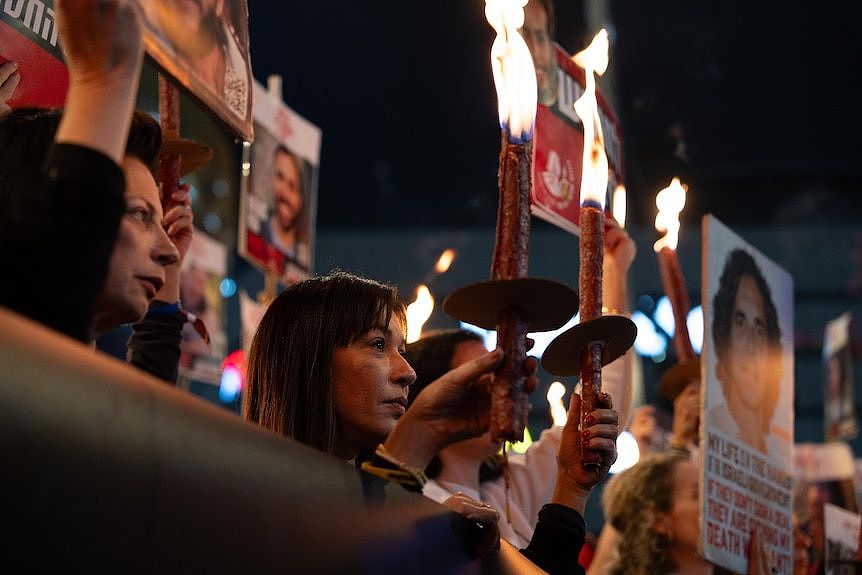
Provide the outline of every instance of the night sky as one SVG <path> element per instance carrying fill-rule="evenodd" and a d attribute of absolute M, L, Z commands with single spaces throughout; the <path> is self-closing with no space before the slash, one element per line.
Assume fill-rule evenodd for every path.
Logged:
<path fill-rule="evenodd" d="M 652 225 L 654 194 L 676 174 L 689 184 L 691 193 L 683 217 L 693 221 L 710 211 L 732 226 L 862 221 L 855 194 L 862 179 L 858 140 L 861 124 L 856 106 L 862 99 L 859 58 L 862 53 L 862 6 L 851 2 L 772 2 L 754 1 L 696 2 L 662 0 L 658 2 L 611 2 L 608 24 L 612 45 L 612 87 L 624 132 L 631 225 Z M 323 129 L 318 218 L 319 227 L 463 227 L 493 225 L 497 200 L 496 175 L 499 140 L 495 100 L 488 56 L 493 33 L 485 21 L 483 0 L 444 0 L 428 3 L 327 1 L 292 3 L 249 1 L 253 74 L 263 83 L 271 72 L 283 75 L 285 102 Z M 578 51 L 592 35 L 580 2 L 557 2 L 557 41 L 570 52 Z"/>

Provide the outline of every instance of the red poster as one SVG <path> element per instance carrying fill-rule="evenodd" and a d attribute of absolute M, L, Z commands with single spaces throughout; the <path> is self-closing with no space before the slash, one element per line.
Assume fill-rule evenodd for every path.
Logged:
<path fill-rule="evenodd" d="M 28 106 L 57 107 L 63 105 L 68 85 L 68 75 L 58 44 L 58 32 L 52 0 L 10 0 L 2 2 L 0 12 L 0 62 L 13 61 L 17 63 L 21 80 L 8 104 L 12 107 Z"/>
<path fill-rule="evenodd" d="M 556 78 L 555 86 L 551 86 L 550 97 L 542 97 L 537 110 L 534 145 L 533 186 L 531 201 L 531 210 L 533 214 L 575 234 L 579 234 L 578 223 L 580 186 L 583 149 L 583 126 L 574 109 L 574 102 L 584 93 L 584 72 L 576 66 L 567 53 L 557 44 L 556 49 L 556 70 L 550 72 L 551 77 Z M 610 170 L 609 179 L 609 190 L 613 191 L 617 184 L 623 182 L 622 141 L 621 132 L 616 116 L 602 96 L 598 94 L 599 113 Z"/>

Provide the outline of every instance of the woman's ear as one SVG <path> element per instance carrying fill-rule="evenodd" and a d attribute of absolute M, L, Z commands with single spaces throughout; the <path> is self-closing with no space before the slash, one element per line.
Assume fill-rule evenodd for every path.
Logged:
<path fill-rule="evenodd" d="M 666 537 L 668 541 L 673 541 L 673 522 L 668 514 L 659 512 L 654 514 L 654 518 L 652 522 L 652 530 L 658 534 Z"/>

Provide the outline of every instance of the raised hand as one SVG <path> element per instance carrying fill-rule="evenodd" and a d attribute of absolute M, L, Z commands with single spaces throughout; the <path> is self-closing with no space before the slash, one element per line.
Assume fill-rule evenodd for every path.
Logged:
<path fill-rule="evenodd" d="M 424 468 L 432 456 L 449 444 L 480 435 L 488 428 L 490 400 L 488 388 L 493 372 L 503 360 L 503 351 L 498 349 L 461 365 L 430 384 L 417 396 L 407 413 L 401 418 L 385 444 L 386 451 L 415 467 Z M 537 375 L 538 363 L 535 358 L 527 357 L 523 367 L 527 376 L 526 387 L 528 393 L 533 391 L 538 383 Z"/>
<path fill-rule="evenodd" d="M 184 183 L 180 185 L 179 190 L 171 196 L 171 207 L 164 216 L 163 225 L 168 236 L 179 252 L 180 256 L 180 262 L 182 262 L 190 244 L 194 233 L 193 220 L 193 212 L 191 206 L 191 199 L 189 195 L 189 185 Z"/>
<path fill-rule="evenodd" d="M 0 115 L 10 111 L 10 107 L 8 103 L 19 83 L 21 78 L 18 69 L 17 63 L 12 61 L 8 61 L 0 65 Z"/>
<path fill-rule="evenodd" d="M 645 404 L 635 409 L 629 429 L 630 432 L 637 442 L 641 457 L 649 452 L 653 446 L 657 425 L 655 414 L 656 410 L 654 406 L 649 404 Z"/>
<path fill-rule="evenodd" d="M 135 102 L 143 57 L 139 8 L 138 2 L 131 0 L 57 0 L 55 4 L 60 41 L 70 78 L 70 84 L 63 115 L 56 137 L 57 143 L 70 143 L 94 149 L 121 163 Z"/>
<path fill-rule="evenodd" d="M 690 382 L 673 402 L 674 408 L 672 428 L 674 445 L 685 446 L 693 442 L 698 432 L 700 409 L 700 382 Z"/>
<path fill-rule="evenodd" d="M 101 84 L 119 79 L 135 79 L 139 76 L 143 55 L 139 8 L 137 2 L 126 0 L 57 0 L 55 4 L 59 31 L 64 58 L 70 74 L 70 83 Z"/>
<path fill-rule="evenodd" d="M 557 482 L 552 502 L 566 505 L 582 513 L 591 489 L 607 476 L 610 468 L 617 458 L 616 441 L 619 431 L 619 415 L 613 408 L 612 400 L 608 394 L 603 393 L 599 396 L 596 408 L 584 421 L 588 423 L 586 429 L 580 429 L 581 413 L 581 397 L 574 393 L 570 401 L 568 420 L 563 430 L 558 456 L 558 471 Z M 600 465 L 583 465 L 582 460 L 585 449 L 601 453 Z"/>

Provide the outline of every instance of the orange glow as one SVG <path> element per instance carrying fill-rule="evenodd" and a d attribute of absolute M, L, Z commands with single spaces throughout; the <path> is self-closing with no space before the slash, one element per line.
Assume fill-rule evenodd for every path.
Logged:
<path fill-rule="evenodd" d="M 425 322 L 430 318 L 434 308 L 434 299 L 429 289 L 425 284 L 418 286 L 416 299 L 406 308 L 407 334 L 406 342 L 409 344 L 420 339 Z"/>
<path fill-rule="evenodd" d="M 627 194 L 625 186 L 620 184 L 616 188 L 613 195 L 612 206 L 612 214 L 614 219 L 619 224 L 621 228 L 625 227 L 627 211 Z"/>
<path fill-rule="evenodd" d="M 554 426 L 562 426 L 566 424 L 567 418 L 567 411 L 562 400 L 567 391 L 565 386 L 560 381 L 555 381 L 550 386 L 546 395 L 549 405 Z"/>
<path fill-rule="evenodd" d="M 528 46 L 518 30 L 524 25 L 524 7 L 528 0 L 486 0 L 485 11 L 486 18 L 497 34 L 491 49 L 491 63 L 498 100 L 498 110 L 501 127 L 507 130 L 510 141 L 523 142 L 531 140 L 537 105 L 537 82 L 533 62 Z"/>
<path fill-rule="evenodd" d="M 581 204 L 590 202 L 604 208 L 608 182 L 608 160 L 605 150 L 604 139 L 599 116 L 596 94 L 596 75 L 602 75 L 607 69 L 609 62 L 609 44 L 607 31 L 603 28 L 595 36 L 589 46 L 572 57 L 573 61 L 585 71 L 586 84 L 584 93 L 573 105 L 582 122 L 584 129 L 584 147 L 581 186 Z"/>
<path fill-rule="evenodd" d="M 666 234 L 653 244 L 656 253 L 666 246 L 673 251 L 677 249 L 680 228 L 679 215 L 685 205 L 687 187 L 675 176 L 667 187 L 658 192 L 656 199 L 658 211 L 655 221 L 656 230 Z"/>
<path fill-rule="evenodd" d="M 450 248 L 443 251 L 437 261 L 435 265 L 435 271 L 440 274 L 445 273 L 450 267 L 458 253 L 453 249 Z"/>

